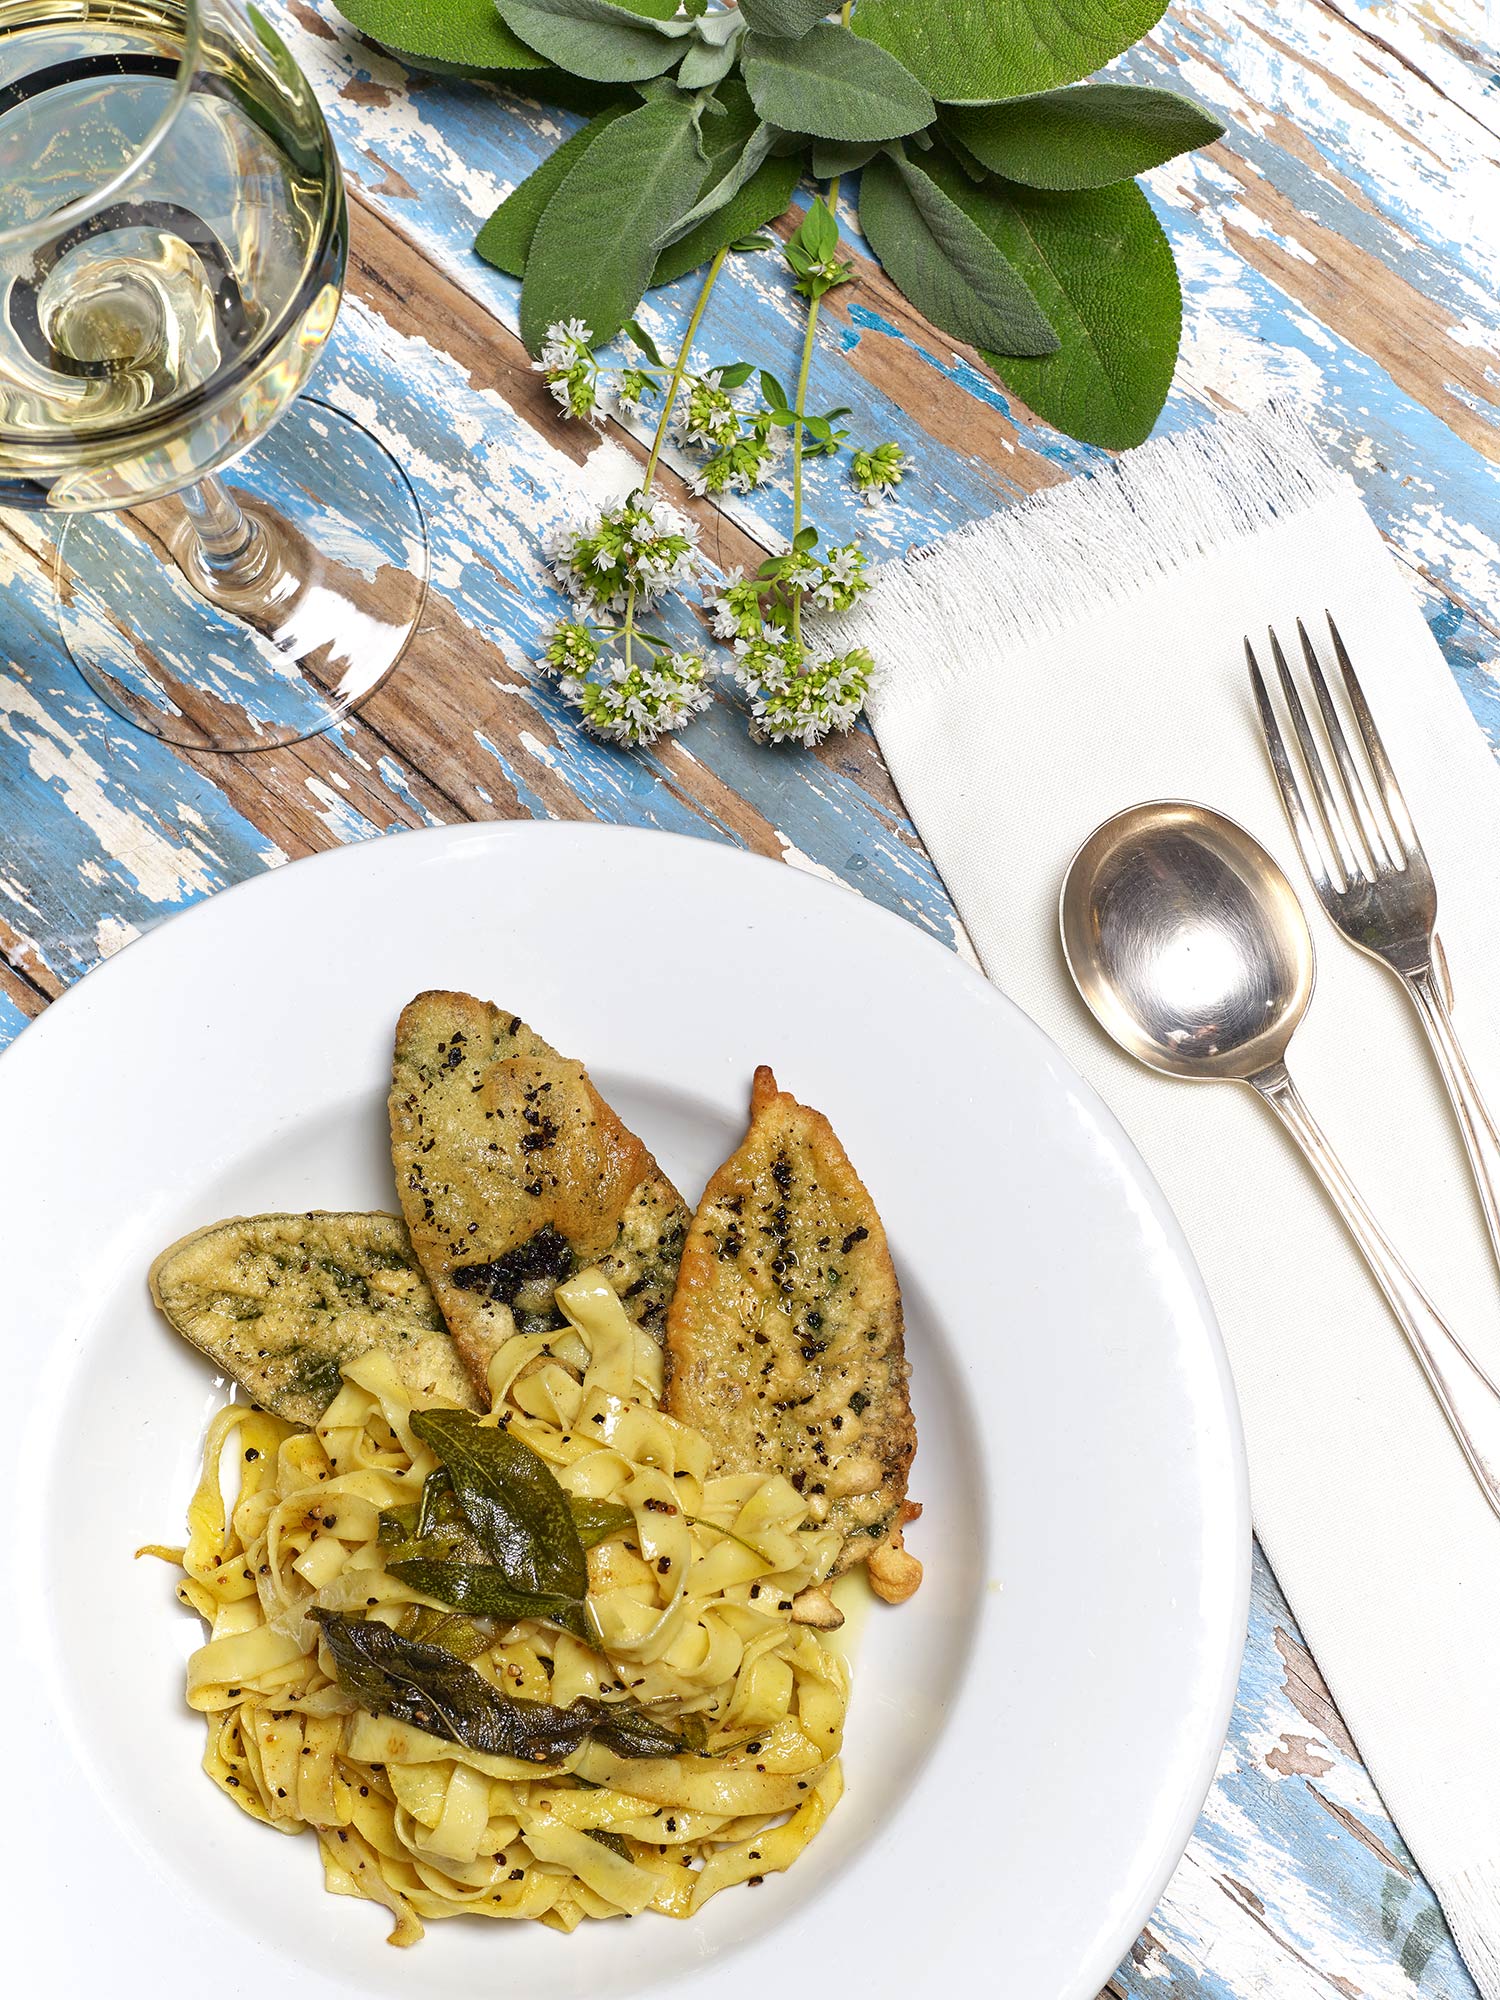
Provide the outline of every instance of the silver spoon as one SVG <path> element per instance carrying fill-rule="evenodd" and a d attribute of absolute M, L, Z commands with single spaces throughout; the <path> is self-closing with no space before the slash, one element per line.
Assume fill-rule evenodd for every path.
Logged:
<path fill-rule="evenodd" d="M 1283 871 L 1253 837 L 1225 816 L 1188 802 L 1154 802 L 1133 807 L 1100 825 L 1075 855 L 1063 885 L 1060 913 L 1063 948 L 1074 983 L 1101 1025 L 1126 1052 L 1150 1068 L 1178 1078 L 1247 1083 L 1272 1108 L 1317 1175 L 1370 1266 L 1491 1507 L 1500 1515 L 1500 1392 L 1452 1333 L 1361 1197 L 1293 1084 L 1284 1061 L 1288 1044 L 1308 1005 L 1314 985 L 1314 947 L 1302 909 Z"/>

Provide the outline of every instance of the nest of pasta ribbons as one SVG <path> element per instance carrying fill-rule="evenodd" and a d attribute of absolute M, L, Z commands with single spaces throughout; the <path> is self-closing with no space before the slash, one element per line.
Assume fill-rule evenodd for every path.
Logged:
<path fill-rule="evenodd" d="M 286 1832 L 317 1831 L 329 1889 L 382 1902 L 394 1915 L 393 1944 L 415 1943 L 425 1920 L 464 1913 L 538 1920 L 567 1931 L 584 1918 L 654 1911 L 687 1918 L 721 1889 L 786 1868 L 818 1830 L 842 1790 L 838 1757 L 849 1690 L 845 1663 L 790 1615 L 796 1593 L 828 1576 L 842 1537 L 806 1526 L 806 1505 L 782 1475 L 715 1475 L 705 1438 L 660 1410 L 662 1353 L 627 1320 L 605 1279 L 588 1271 L 557 1288 L 568 1331 L 511 1338 L 490 1363 L 491 1414 L 418 1406 L 379 1351 L 345 1365 L 341 1389 L 312 1431 L 240 1405 L 212 1422 L 184 1550 L 156 1550 L 182 1564 L 179 1595 L 211 1624 L 211 1636 L 188 1661 L 188 1701 L 209 1718 L 205 1769 L 246 1812 Z M 227 1507 L 221 1474 L 230 1457 L 239 1468 L 239 1493 Z"/>

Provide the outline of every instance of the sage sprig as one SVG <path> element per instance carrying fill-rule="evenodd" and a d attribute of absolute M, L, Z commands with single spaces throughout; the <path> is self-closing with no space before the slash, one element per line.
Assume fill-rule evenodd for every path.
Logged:
<path fill-rule="evenodd" d="M 1180 331 L 1180 298 L 1168 245 L 1133 177 L 1221 135 L 1223 127 L 1185 96 L 1088 78 L 1157 22 L 1166 0 L 906 0 L 853 0 L 839 9 L 804 0 L 382 0 L 337 0 L 349 20 L 414 64 L 494 77 L 546 98 L 588 92 L 597 115 L 512 193 L 479 234 L 479 253 L 522 279 L 521 329 L 532 354 L 540 354 L 554 325 L 581 318 L 596 345 L 617 335 L 647 289 L 707 263 L 784 212 L 804 171 L 824 180 L 862 171 L 861 211 L 870 246 L 914 306 L 943 331 L 970 342 L 1036 413 L 1084 441 L 1119 448 L 1147 436 L 1167 394 Z"/>

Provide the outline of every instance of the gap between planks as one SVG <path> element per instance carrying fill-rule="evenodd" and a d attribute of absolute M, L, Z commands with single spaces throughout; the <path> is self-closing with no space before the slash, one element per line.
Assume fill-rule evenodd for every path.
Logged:
<path fill-rule="evenodd" d="M 1372 28 L 1353 18 L 1330 0 L 1314 0 L 1315 5 L 1350 31 L 1380 50 L 1410 75 L 1431 89 L 1445 104 L 1492 137 L 1500 138 L 1500 127 L 1490 125 L 1470 108 L 1454 98 L 1415 60 Z M 1438 29 L 1453 49 L 1482 74 L 1489 65 L 1477 49 L 1460 43 L 1440 24 Z"/>

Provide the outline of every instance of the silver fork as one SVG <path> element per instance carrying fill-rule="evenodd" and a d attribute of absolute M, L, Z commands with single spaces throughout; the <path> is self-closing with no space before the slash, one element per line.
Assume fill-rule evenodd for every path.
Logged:
<path fill-rule="evenodd" d="M 1319 746 L 1276 634 L 1269 632 L 1271 653 L 1311 789 L 1312 807 L 1295 771 L 1249 638 L 1245 650 L 1269 758 L 1302 859 L 1329 918 L 1350 942 L 1389 968 L 1404 985 L 1424 1025 L 1461 1129 L 1498 1263 L 1500 1259 L 1500 1136 L 1466 1058 L 1451 1017 L 1451 991 L 1436 929 L 1437 892 L 1428 863 L 1369 706 L 1333 617 L 1325 611 L 1335 656 L 1365 755 L 1362 763 L 1353 752 L 1311 640 L 1300 618 L 1296 627 L 1337 775 Z"/>

